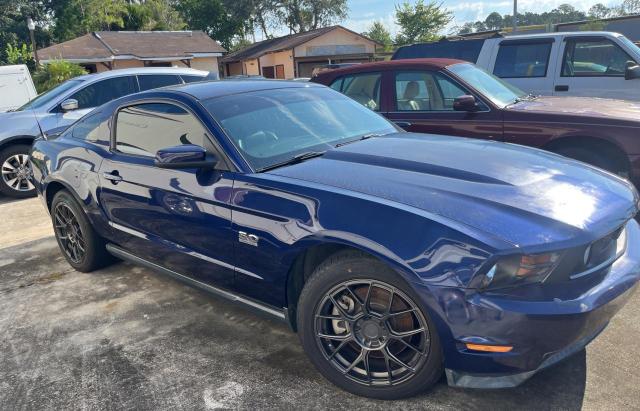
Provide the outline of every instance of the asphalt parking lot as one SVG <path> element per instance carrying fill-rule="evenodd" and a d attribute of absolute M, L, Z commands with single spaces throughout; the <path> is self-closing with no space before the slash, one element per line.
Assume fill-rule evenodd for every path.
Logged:
<path fill-rule="evenodd" d="M 247 408 L 294 409 L 324 408 L 415 409 L 517 409 L 616 410 L 640 409 L 640 353 L 636 348 L 640 330 L 640 293 L 621 311 L 602 335 L 584 351 L 541 373 L 517 389 L 486 391 L 448 388 L 443 379 L 432 391 L 406 401 L 390 402 L 373 401 L 345 393 L 323 379 L 306 358 L 295 335 L 285 325 L 136 266 L 120 263 L 92 274 L 77 273 L 64 261 L 53 238 L 48 217 L 38 199 L 15 201 L 0 197 L 0 409 L 186 409 Z"/>

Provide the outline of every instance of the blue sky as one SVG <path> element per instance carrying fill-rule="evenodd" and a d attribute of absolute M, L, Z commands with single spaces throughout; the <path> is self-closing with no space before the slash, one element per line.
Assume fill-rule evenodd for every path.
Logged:
<path fill-rule="evenodd" d="M 350 10 L 348 19 L 342 22 L 341 24 L 355 31 L 360 32 L 366 31 L 373 21 L 380 20 L 395 34 L 398 29 L 394 21 L 395 4 L 403 3 L 403 0 L 348 0 Z M 454 20 L 450 26 L 460 25 L 467 21 L 474 21 L 485 18 L 491 12 L 496 11 L 502 14 L 511 14 L 513 9 L 513 0 L 497 0 L 493 1 L 481 0 L 443 0 L 444 7 L 454 12 Z M 581 10 L 586 11 L 594 4 L 600 2 L 609 6 L 621 3 L 623 1 L 599 0 L 518 0 L 518 9 L 520 13 L 528 11 L 533 12 L 540 12 L 549 11 L 561 4 L 568 3 Z M 409 0 L 410 3 L 415 3 L 415 0 Z"/>

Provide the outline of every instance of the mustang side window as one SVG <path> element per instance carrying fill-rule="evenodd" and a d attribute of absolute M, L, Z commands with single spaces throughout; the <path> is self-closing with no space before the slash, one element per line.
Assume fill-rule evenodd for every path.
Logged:
<path fill-rule="evenodd" d="M 609 40 L 605 39 L 585 39 L 575 39 L 567 41 L 563 60 L 562 77 L 623 77 L 628 63 L 635 64 L 635 62 L 625 51 Z"/>
<path fill-rule="evenodd" d="M 154 157 L 158 150 L 178 145 L 191 144 L 205 146 L 206 132 L 199 120 L 184 109 L 175 105 L 164 103 L 144 103 L 123 108 L 118 113 L 116 121 L 116 150 L 123 153 L 143 156 Z"/>
<path fill-rule="evenodd" d="M 335 81 L 330 87 L 342 93 L 368 108 L 375 111 L 380 111 L 380 93 L 381 73 L 365 73 L 367 74 L 348 75 Z"/>
<path fill-rule="evenodd" d="M 110 136 L 110 126 L 109 115 L 101 112 L 93 112 L 82 119 L 71 128 L 71 138 L 92 142 L 101 142 L 101 144 L 108 144 Z"/>

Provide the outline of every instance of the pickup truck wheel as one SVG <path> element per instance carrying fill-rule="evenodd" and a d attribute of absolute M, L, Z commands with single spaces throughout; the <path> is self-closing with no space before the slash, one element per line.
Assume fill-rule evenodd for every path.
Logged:
<path fill-rule="evenodd" d="M 332 383 L 356 395 L 387 400 L 410 397 L 423 391 L 437 382 L 443 373 L 443 356 L 435 326 L 411 289 L 397 274 L 382 263 L 358 252 L 346 252 L 337 254 L 318 267 L 303 288 L 299 301 L 298 314 L 299 336 L 306 353 L 319 371 Z"/>
<path fill-rule="evenodd" d="M 29 154 L 30 146 L 22 144 L 7 147 L 0 152 L 0 168 L 1 172 L 0 181 L 0 193 L 13 198 L 26 198 L 36 196 L 36 191 L 31 179 L 33 175 L 29 161 Z"/>
<path fill-rule="evenodd" d="M 51 207 L 51 215 L 55 236 L 60 249 L 68 263 L 75 269 L 82 272 L 90 272 L 102 267 L 113 260 L 106 250 L 104 240 L 95 232 L 83 210 L 71 194 L 65 190 L 60 190 L 54 197 Z"/>
<path fill-rule="evenodd" d="M 600 154 L 591 150 L 579 147 L 562 147 L 555 150 L 556 153 L 576 160 L 581 161 L 605 170 L 624 177 L 629 177 L 625 172 L 623 165 L 617 164 L 615 160 L 603 154 Z"/>

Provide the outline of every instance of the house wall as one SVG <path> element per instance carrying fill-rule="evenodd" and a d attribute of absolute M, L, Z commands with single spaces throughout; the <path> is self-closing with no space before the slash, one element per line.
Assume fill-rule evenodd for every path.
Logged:
<path fill-rule="evenodd" d="M 191 60 L 191 68 L 208 71 L 212 71 L 218 73 L 218 57 L 204 57 L 202 58 L 195 58 Z M 113 61 L 113 69 L 139 68 L 144 67 L 144 61 L 130 59 L 132 60 L 117 60 Z M 188 67 L 180 60 L 170 62 L 172 66 L 181 68 Z M 108 69 L 104 64 L 97 63 L 96 68 L 98 73 L 108 71 Z"/>
<path fill-rule="evenodd" d="M 260 57 L 260 65 L 261 69 L 265 67 L 270 66 L 283 65 L 284 69 L 285 79 L 291 79 L 295 78 L 293 57 L 292 50 L 287 50 L 280 52 L 267 54 Z"/>
<path fill-rule="evenodd" d="M 259 62 L 258 59 L 251 59 L 247 60 L 243 61 L 244 70 L 244 74 L 249 75 L 261 75 L 259 66 Z"/>
<path fill-rule="evenodd" d="M 191 68 L 201 70 L 218 73 L 219 72 L 218 61 L 218 57 L 203 57 L 201 58 L 195 58 L 191 60 Z M 179 65 L 179 67 L 183 66 L 182 62 L 177 62 Z"/>
<path fill-rule="evenodd" d="M 322 56 L 344 54 L 354 54 L 375 53 L 375 42 L 374 42 L 363 37 L 340 28 L 337 28 L 325 34 L 311 40 L 295 48 L 295 57 Z"/>
<path fill-rule="evenodd" d="M 227 66 L 228 75 L 226 72 L 225 75 L 233 76 L 236 75 L 242 75 L 243 73 L 243 63 L 241 62 L 238 62 L 234 63 L 229 63 L 225 66 Z"/>

